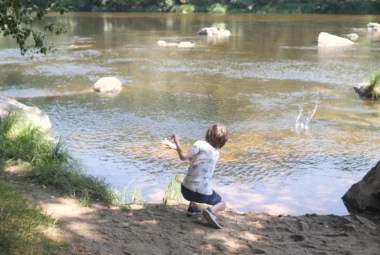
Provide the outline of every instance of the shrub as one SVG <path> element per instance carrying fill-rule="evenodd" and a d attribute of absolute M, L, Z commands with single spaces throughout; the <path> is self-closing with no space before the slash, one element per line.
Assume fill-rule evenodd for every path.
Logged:
<path fill-rule="evenodd" d="M 212 4 L 208 9 L 208 12 L 213 13 L 223 13 L 223 14 L 227 12 L 228 5 L 227 7 L 227 5 L 223 5 L 218 3 L 214 3 L 216 4 Z"/>
<path fill-rule="evenodd" d="M 194 12 L 195 10 L 195 6 L 191 4 L 183 4 L 179 5 L 174 5 L 170 10 L 170 12 L 184 13 L 185 12 Z"/>

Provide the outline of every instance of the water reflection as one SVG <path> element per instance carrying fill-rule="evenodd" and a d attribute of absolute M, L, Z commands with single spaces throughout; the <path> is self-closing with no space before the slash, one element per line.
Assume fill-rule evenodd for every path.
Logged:
<path fill-rule="evenodd" d="M 319 32 L 326 31 L 340 35 L 347 34 L 367 23 L 371 16 L 270 15 L 136 14 L 82 13 L 46 19 L 70 27 L 69 33 L 62 37 L 51 37 L 58 51 L 47 56 L 21 57 L 9 40 L 0 39 L 0 77 L 3 82 L 0 86 L 0 94 L 17 98 L 23 102 L 36 105 L 47 111 L 53 123 L 55 135 L 63 137 L 86 166 L 89 173 L 105 177 L 121 191 L 132 179 L 135 186 L 141 187 L 148 200 L 161 201 L 168 180 L 175 174 L 186 172 L 187 163 L 178 160 L 176 154 L 161 147 L 160 140 L 174 133 L 180 134 L 186 147 L 204 136 L 205 130 L 215 122 L 225 123 L 231 131 L 231 140 L 223 150 L 215 177 L 216 187 L 233 208 L 296 214 L 310 212 L 343 214 L 347 211 L 339 199 L 347 189 L 367 172 L 379 156 L 377 148 L 379 132 L 377 127 L 380 123 L 379 104 L 361 101 L 351 87 L 362 82 L 374 71 L 380 54 L 374 41 L 366 35 L 366 30 L 356 30 L 359 36 L 358 44 L 351 48 L 322 52 L 316 42 Z M 123 89 L 117 97 L 106 97 L 92 92 L 91 87 L 96 80 L 105 76 L 115 76 L 122 81 Z M 196 34 L 200 28 L 212 26 L 217 22 L 233 33 L 226 41 L 210 41 Z M 190 41 L 197 44 L 194 49 L 163 48 L 156 45 L 157 40 L 177 41 Z"/>

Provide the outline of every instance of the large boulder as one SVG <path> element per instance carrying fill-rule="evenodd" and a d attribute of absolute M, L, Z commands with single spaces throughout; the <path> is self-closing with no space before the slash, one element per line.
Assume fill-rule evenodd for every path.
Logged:
<path fill-rule="evenodd" d="M 334 35 L 325 32 L 321 32 L 318 37 L 318 46 L 324 46 L 328 47 L 335 46 L 350 46 L 354 44 L 351 40 Z"/>
<path fill-rule="evenodd" d="M 51 128 L 51 123 L 48 115 L 35 106 L 27 106 L 15 100 L 7 98 L 0 97 L 0 117 L 2 118 L 8 116 L 11 112 L 15 112 L 23 115 L 19 119 L 19 125 L 23 126 L 30 125 L 39 126 L 42 130 L 49 131 Z"/>
<path fill-rule="evenodd" d="M 121 91 L 122 87 L 120 80 L 114 77 L 105 77 L 100 79 L 93 85 L 93 89 L 97 92 L 114 94 L 118 94 Z"/>
<path fill-rule="evenodd" d="M 380 160 L 364 177 L 362 180 L 352 186 L 342 198 L 349 210 L 349 211 L 368 212 L 373 212 L 380 213 Z"/>

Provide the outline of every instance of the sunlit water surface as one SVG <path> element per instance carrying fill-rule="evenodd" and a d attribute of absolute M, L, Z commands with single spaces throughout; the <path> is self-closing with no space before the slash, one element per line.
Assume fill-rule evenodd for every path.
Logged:
<path fill-rule="evenodd" d="M 217 121 L 226 124 L 231 132 L 230 140 L 221 151 L 221 158 L 214 176 L 215 189 L 220 193 L 232 208 L 290 214 L 317 213 L 347 214 L 340 197 L 380 159 L 379 144 L 380 104 L 362 101 L 355 93 L 352 86 L 368 80 L 370 74 L 379 68 L 380 50 L 380 37 L 366 32 L 366 23 L 380 21 L 380 16 L 266 15 L 146 14 L 75 13 L 60 17 L 50 17 L 46 19 L 70 28 L 67 35 L 49 38 L 58 50 L 49 56 L 21 56 L 13 41 L 0 38 L 0 92 L 2 96 L 15 98 L 24 103 L 36 105 L 47 112 L 53 124 L 54 134 L 67 142 L 67 146 L 80 158 L 89 174 L 103 177 L 122 192 L 124 187 L 141 189 L 146 201 L 161 202 L 168 182 L 178 173 L 186 173 L 188 163 L 179 160 L 175 152 L 161 147 L 160 140 L 179 133 L 186 148 L 199 139 L 203 139 L 207 128 Z M 358 45 L 341 49 L 318 48 L 317 37 L 322 31 L 341 36 L 356 32 L 359 36 Z M 115 76 L 123 82 L 123 93 L 111 97 L 93 93 L 90 89 L 96 80 L 106 76 Z M 222 26 L 231 31 L 232 36 L 225 40 L 211 40 L 196 34 L 199 29 L 213 25 Z M 194 49 L 162 48 L 155 43 L 159 40 L 174 42 L 189 41 L 197 44 Z"/>

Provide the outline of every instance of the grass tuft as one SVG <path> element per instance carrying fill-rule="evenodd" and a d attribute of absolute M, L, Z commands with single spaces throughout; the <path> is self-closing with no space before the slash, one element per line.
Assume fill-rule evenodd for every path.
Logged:
<path fill-rule="evenodd" d="M 71 156 L 62 140 L 55 142 L 50 138 L 36 126 L 15 127 L 16 123 L 20 115 L 17 113 L 12 113 L 4 118 L 0 118 L 0 159 L 3 161 L 10 160 L 27 162 L 30 166 L 31 172 L 31 177 L 35 178 L 41 185 L 51 185 L 59 189 L 70 196 L 79 198 L 84 205 L 89 205 L 91 201 L 99 201 L 106 205 L 114 204 L 118 199 L 117 195 L 106 181 L 97 177 L 91 176 L 85 174 L 81 165 L 78 160 Z"/>
<path fill-rule="evenodd" d="M 380 86 L 380 70 L 379 70 L 375 72 L 371 75 L 371 77 L 369 81 L 369 85 L 367 89 L 368 90 L 372 98 L 372 100 L 379 100 L 380 98 L 379 88 Z"/>
<path fill-rule="evenodd" d="M 181 181 L 178 181 L 177 178 L 173 178 L 168 184 L 167 188 L 165 192 L 165 196 L 163 199 L 163 207 L 166 207 L 166 204 L 169 202 L 167 201 L 172 201 L 181 202 L 182 200 L 181 185 Z"/>

